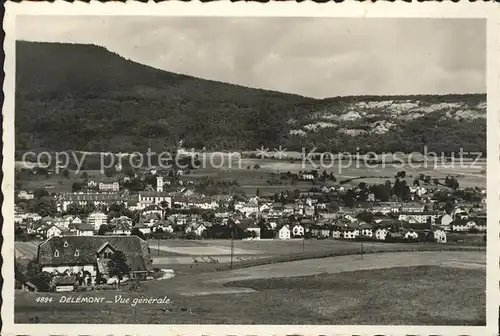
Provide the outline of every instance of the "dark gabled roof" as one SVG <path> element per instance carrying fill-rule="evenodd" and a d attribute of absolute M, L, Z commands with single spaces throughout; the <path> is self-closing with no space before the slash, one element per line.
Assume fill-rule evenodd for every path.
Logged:
<path fill-rule="evenodd" d="M 88 264 L 94 264 L 97 262 L 96 253 L 105 243 L 109 243 L 114 248 L 123 252 L 127 258 L 127 263 L 130 267 L 132 271 L 143 271 L 151 269 L 151 256 L 149 250 L 148 243 L 137 236 L 63 236 L 59 237 L 53 237 L 40 244 L 38 248 L 38 261 L 41 266 Z M 53 255 L 57 249 L 59 253 L 59 257 Z M 77 256 L 74 255 L 76 250 L 78 250 Z"/>

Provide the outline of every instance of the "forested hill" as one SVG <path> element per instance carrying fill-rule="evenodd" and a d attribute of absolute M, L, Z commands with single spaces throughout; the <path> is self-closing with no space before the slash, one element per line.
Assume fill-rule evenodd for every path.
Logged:
<path fill-rule="evenodd" d="M 351 151 L 358 147 L 362 150 L 383 151 L 420 151 L 425 144 L 432 150 L 458 151 L 461 146 L 464 150 L 486 152 L 486 95 L 408 96 L 383 97 L 379 96 L 329 98 L 321 100 L 207 80 L 160 70 L 130 61 L 101 47 L 88 45 L 30 42 L 18 41 L 17 45 L 16 94 L 16 149 L 21 150 L 76 150 L 125 152 L 153 150 L 159 151 L 175 147 L 182 139 L 185 146 L 217 150 L 254 149 L 262 145 L 273 148 L 281 145 L 291 150 L 315 146 L 332 151 Z"/>

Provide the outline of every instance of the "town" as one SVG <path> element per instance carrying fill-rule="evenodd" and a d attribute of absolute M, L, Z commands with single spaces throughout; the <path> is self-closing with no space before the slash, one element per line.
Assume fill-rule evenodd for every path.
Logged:
<path fill-rule="evenodd" d="M 258 187 L 254 195 L 230 194 L 225 186 L 238 185 L 238 181 L 215 181 L 208 178 L 194 179 L 188 169 L 134 169 L 129 167 L 117 170 L 106 182 L 96 182 L 83 171 L 78 182 L 72 183 L 72 192 L 49 193 L 50 188 L 40 188 L 33 190 L 19 190 L 16 195 L 15 220 L 15 239 L 19 242 L 37 242 L 39 271 L 57 274 L 70 270 L 72 275 L 90 269 L 87 275 L 89 285 L 109 281 L 110 274 L 106 267 L 98 266 L 99 257 L 83 262 L 79 256 L 96 254 L 106 260 L 105 254 L 119 250 L 126 255 L 141 254 L 141 267 L 134 270 L 129 267 L 127 276 L 140 280 L 150 279 L 153 268 L 152 252 L 144 246 L 154 246 L 156 241 L 181 240 L 208 240 L 212 239 L 241 240 L 340 240 L 397 243 L 421 243 L 458 244 L 466 237 L 476 237 L 476 243 L 486 243 L 485 189 L 478 187 L 461 188 L 457 177 L 447 176 L 441 180 L 422 174 L 409 177 L 405 171 L 398 171 L 393 178 L 378 184 L 369 184 L 364 181 L 348 185 L 339 183 L 333 173 L 319 170 L 272 173 L 273 179 L 292 182 L 289 189 L 263 196 Z M 81 246 L 66 258 L 54 258 L 58 252 L 54 244 L 59 245 L 64 240 L 64 245 Z M 293 180 L 311 184 L 310 190 L 293 189 Z M 49 169 L 34 169 L 28 172 L 24 169 L 25 174 L 57 174 Z M 67 283 L 64 276 L 60 276 L 54 290 Z M 69 179 L 67 170 L 61 170 L 60 175 Z M 133 237 L 140 239 L 131 243 Z"/>

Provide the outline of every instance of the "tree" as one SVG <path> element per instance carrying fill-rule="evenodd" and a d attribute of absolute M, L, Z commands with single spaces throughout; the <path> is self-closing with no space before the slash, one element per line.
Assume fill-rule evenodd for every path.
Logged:
<path fill-rule="evenodd" d="M 73 216 L 79 215 L 83 213 L 83 209 L 79 204 L 75 203 L 72 203 L 67 206 L 67 213 Z"/>
<path fill-rule="evenodd" d="M 109 273 L 110 277 L 117 277 L 119 281 L 118 282 L 118 286 L 120 280 L 122 280 L 124 275 L 126 275 L 130 272 L 130 268 L 126 262 L 127 260 L 125 255 L 122 251 L 118 250 L 116 250 L 111 256 L 107 266 L 108 266 Z"/>
<path fill-rule="evenodd" d="M 417 179 L 415 179 L 413 183 L 414 186 L 420 186 L 420 181 Z"/>
<path fill-rule="evenodd" d="M 106 168 L 104 172 L 106 177 L 112 177 L 116 174 L 116 170 L 112 168 Z"/>
<path fill-rule="evenodd" d="M 57 212 L 57 206 L 55 200 L 49 196 L 45 196 L 41 198 L 37 201 L 36 208 L 38 214 L 43 217 L 47 216 L 54 217 Z"/>
<path fill-rule="evenodd" d="M 142 231 L 141 231 L 136 227 L 134 227 L 131 231 L 131 236 L 134 235 L 139 237 L 144 240 L 146 239 Z"/>
<path fill-rule="evenodd" d="M 130 166 L 125 166 L 122 171 L 126 176 L 131 177 L 129 178 L 135 177 L 136 172 L 135 171 L 134 167 Z"/>
<path fill-rule="evenodd" d="M 438 178 L 434 178 L 433 181 L 433 182 L 435 185 L 439 185 L 440 183 Z"/>
<path fill-rule="evenodd" d="M 72 185 L 72 190 L 73 192 L 77 192 L 82 190 L 82 184 L 78 182 L 74 182 Z"/>
<path fill-rule="evenodd" d="M 256 169 L 260 169 L 261 168 L 260 164 L 255 164 L 253 168 Z"/>
<path fill-rule="evenodd" d="M 396 177 L 399 177 L 404 179 L 406 177 L 406 173 L 405 171 L 401 171 L 397 173 Z"/>
<path fill-rule="evenodd" d="M 16 225 L 15 230 L 15 241 L 26 241 L 26 232 L 20 227 Z"/>
<path fill-rule="evenodd" d="M 345 195 L 344 194 L 343 199 L 345 206 L 349 207 L 353 207 L 355 206 L 356 198 L 356 194 L 353 189 L 349 189 Z"/>
<path fill-rule="evenodd" d="M 41 199 L 42 197 L 49 196 L 49 192 L 47 190 L 38 188 L 34 192 L 34 199 Z"/>
<path fill-rule="evenodd" d="M 102 224 L 99 228 L 97 235 L 105 235 L 107 231 L 108 233 L 110 230 L 109 226 L 105 224 Z"/>

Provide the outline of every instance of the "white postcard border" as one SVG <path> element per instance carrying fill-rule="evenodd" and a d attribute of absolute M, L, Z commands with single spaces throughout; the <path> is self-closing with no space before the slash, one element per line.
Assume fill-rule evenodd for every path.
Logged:
<path fill-rule="evenodd" d="M 455 3 L 383 3 L 359 2 L 317 4 L 313 3 L 271 2 L 265 4 L 240 2 L 236 3 L 225 2 L 203 3 L 166 2 L 145 4 L 138 2 L 116 3 L 70 3 L 57 1 L 53 3 L 23 2 L 19 3 L 7 2 L 3 27 L 6 34 L 4 45 L 5 57 L 4 103 L 3 112 L 3 173 L 2 190 L 4 197 L 2 212 L 4 218 L 2 254 L 3 258 L 2 273 L 4 284 L 2 291 L 3 304 L 1 310 L 4 335 L 24 334 L 35 335 L 58 334 L 70 335 L 77 334 L 103 335 L 116 334 L 222 335 L 355 335 L 491 335 L 498 334 L 498 310 L 500 303 L 499 287 L 500 273 L 499 267 L 500 201 L 499 155 L 500 75 L 500 11 L 497 3 Z M 14 236 L 12 227 L 14 207 L 14 133 L 15 47 L 15 19 L 17 15 L 126 15 L 173 16 L 256 16 L 307 17 L 388 17 L 471 18 L 487 18 L 487 98 L 488 102 L 487 181 L 488 232 L 487 265 L 487 327 L 384 326 L 275 325 L 134 325 L 28 324 L 14 324 L 14 276 Z"/>

